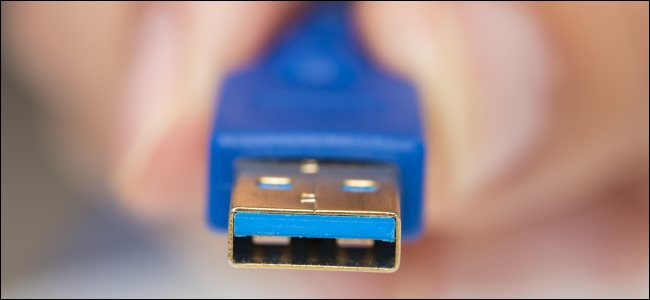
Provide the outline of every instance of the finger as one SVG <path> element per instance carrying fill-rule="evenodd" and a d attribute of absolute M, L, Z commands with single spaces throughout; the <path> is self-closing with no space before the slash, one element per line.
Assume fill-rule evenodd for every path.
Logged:
<path fill-rule="evenodd" d="M 261 49 L 266 39 L 282 21 L 292 5 L 285 3 L 249 3 L 158 3 L 147 5 L 142 12 L 139 27 L 134 36 L 134 49 L 129 72 L 126 77 L 124 95 L 116 119 L 114 157 L 116 167 L 113 171 L 113 181 L 115 189 L 128 207 L 143 215 L 157 216 L 200 211 L 204 199 L 208 133 L 215 102 L 215 87 L 223 73 Z"/>
<path fill-rule="evenodd" d="M 567 208 L 586 199 L 593 199 L 604 188 L 636 181 L 647 172 L 647 126 L 640 125 L 647 122 L 647 71 L 647 61 L 647 26 L 639 26 L 647 17 L 647 4 L 610 4 L 564 6 L 557 4 L 535 5 L 508 3 L 423 4 L 419 3 L 359 3 L 358 19 L 369 46 L 378 59 L 414 81 L 422 93 L 430 148 L 428 191 L 430 225 L 470 227 L 480 230 L 530 218 L 534 215 Z"/>
<path fill-rule="evenodd" d="M 28 94 L 26 98 L 35 100 L 44 114 L 38 119 L 43 123 L 44 137 L 50 144 L 46 154 L 57 157 L 51 162 L 61 164 L 59 169 L 69 182 L 84 190 L 102 180 L 109 162 L 106 158 L 108 146 L 107 135 L 116 96 L 116 87 L 123 76 L 126 55 L 128 50 L 127 38 L 134 23 L 134 13 L 141 4 L 120 2 L 11 2 L 2 4 L 3 67 L 10 69 L 10 73 Z"/>

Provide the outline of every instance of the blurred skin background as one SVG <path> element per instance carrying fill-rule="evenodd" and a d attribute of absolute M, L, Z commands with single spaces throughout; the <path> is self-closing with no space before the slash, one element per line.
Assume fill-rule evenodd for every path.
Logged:
<path fill-rule="evenodd" d="M 413 81 L 420 90 L 429 148 L 426 184 L 426 231 L 421 240 L 403 246 L 401 268 L 392 274 L 232 269 L 226 261 L 226 237 L 210 231 L 204 220 L 207 144 L 220 79 L 265 49 L 268 40 L 304 5 L 300 3 L 262 2 L 222 3 L 2 2 L 2 297 L 193 297 L 648 297 L 648 2 L 456 3 L 363 2 L 354 4 L 354 14 L 364 41 L 377 62 Z"/>

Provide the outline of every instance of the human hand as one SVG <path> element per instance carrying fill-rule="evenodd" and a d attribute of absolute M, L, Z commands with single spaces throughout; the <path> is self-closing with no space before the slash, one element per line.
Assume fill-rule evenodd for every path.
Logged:
<path fill-rule="evenodd" d="M 467 285 L 469 290 L 514 293 L 513 286 L 523 285 L 526 291 L 556 283 L 554 273 L 567 277 L 573 267 L 589 275 L 593 266 L 602 266 L 598 280 L 628 278 L 647 272 L 648 108 L 648 3 L 399 3 L 357 3 L 354 11 L 365 41 L 378 61 L 413 81 L 421 91 L 429 145 L 426 213 L 427 231 L 423 242 L 405 246 L 402 269 L 392 277 L 348 273 L 337 280 L 318 273 L 303 279 L 331 280 L 346 288 L 328 295 L 345 295 L 356 286 L 373 286 L 356 292 L 364 296 L 458 294 Z M 266 41 L 301 5 L 290 3 L 121 3 L 79 4 L 3 3 L 3 35 L 7 34 L 7 49 L 21 73 L 44 94 L 42 103 L 53 112 L 55 133 L 63 139 L 69 168 L 78 177 L 105 180 L 126 208 L 135 215 L 150 222 L 203 223 L 208 132 L 215 102 L 216 83 L 230 70 L 263 50 Z M 564 255 L 580 253 L 579 259 Z M 477 269 L 490 275 L 476 275 Z"/>

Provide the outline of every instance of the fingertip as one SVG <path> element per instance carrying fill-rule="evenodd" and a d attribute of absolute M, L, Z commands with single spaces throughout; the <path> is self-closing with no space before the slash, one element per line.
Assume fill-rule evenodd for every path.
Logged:
<path fill-rule="evenodd" d="M 480 192 L 522 166 L 543 132 L 547 98 L 550 93 L 550 65 L 544 37 L 540 32 L 534 16 L 521 5 L 509 3 L 482 4 L 478 3 L 448 3 L 374 2 L 357 4 L 357 14 L 359 25 L 371 52 L 380 63 L 410 79 L 417 87 L 420 94 L 428 149 L 427 174 L 429 218 L 440 226 L 455 211 L 462 211 L 481 199 Z"/>
<path fill-rule="evenodd" d="M 127 209 L 146 219 L 165 219 L 177 217 L 187 212 L 201 213 L 205 191 L 208 135 L 219 79 L 231 68 L 249 59 L 263 48 L 269 37 L 295 5 L 290 3 L 192 3 L 152 4 L 143 7 L 140 29 L 135 31 L 134 39 L 135 47 L 125 79 L 122 97 L 116 114 L 113 147 L 112 187 Z"/>

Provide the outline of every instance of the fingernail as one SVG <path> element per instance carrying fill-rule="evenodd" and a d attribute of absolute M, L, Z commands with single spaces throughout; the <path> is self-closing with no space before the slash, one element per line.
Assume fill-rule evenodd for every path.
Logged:
<path fill-rule="evenodd" d="M 458 182 L 460 189 L 470 189 L 499 178 L 520 165 L 534 149 L 546 125 L 552 76 L 550 51 L 543 33 L 533 13 L 520 3 L 472 3 L 463 5 L 463 16 L 467 23 L 467 48 L 471 61 L 469 65 L 471 77 L 469 77 L 471 105 L 467 107 L 472 118 L 472 130 L 469 137 L 472 141 L 469 159 L 460 166 Z"/>
<path fill-rule="evenodd" d="M 127 71 L 123 97 L 120 104 L 121 109 L 117 113 L 117 126 L 116 130 L 114 156 L 117 167 L 113 177 L 114 184 L 119 185 L 118 190 L 125 191 L 131 190 L 129 185 L 134 184 L 134 180 L 144 169 L 157 144 L 162 140 L 166 129 L 174 119 L 172 103 L 174 97 L 175 75 L 175 70 L 177 66 L 179 33 L 177 28 L 175 12 L 172 7 L 162 4 L 155 4 L 145 8 L 134 38 L 135 47 L 130 62 L 130 67 Z"/>
<path fill-rule="evenodd" d="M 551 86 L 551 60 L 546 41 L 532 13 L 517 3 L 481 3 L 473 2 L 451 7 L 443 13 L 436 29 L 436 37 L 420 56 L 429 56 L 429 63 L 423 63 L 417 73 L 428 108 L 430 118 L 435 132 L 430 132 L 436 141 L 443 144 L 433 156 L 446 165 L 444 173 L 446 188 L 458 197 L 469 196 L 478 189 L 502 176 L 520 165 L 539 139 L 545 127 L 548 99 Z"/>

